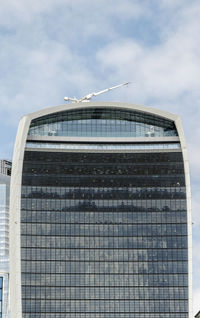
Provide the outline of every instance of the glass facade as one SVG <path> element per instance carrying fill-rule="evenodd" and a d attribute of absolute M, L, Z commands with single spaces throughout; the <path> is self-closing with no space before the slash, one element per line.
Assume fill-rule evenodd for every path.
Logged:
<path fill-rule="evenodd" d="M 29 132 L 29 136 L 75 136 L 84 137 L 82 136 L 91 137 L 150 137 L 177 136 L 177 132 L 174 124 L 172 121 L 164 119 L 160 117 L 137 111 L 131 111 L 119 109 L 105 108 L 86 108 L 78 110 L 73 110 L 56 113 L 38 118 L 32 121 Z"/>
<path fill-rule="evenodd" d="M 44 141 L 38 148 L 34 142 L 26 149 L 24 157 L 21 200 L 21 258 L 22 304 L 23 318 L 188 318 L 188 258 L 186 193 L 183 158 L 179 147 L 155 148 L 141 147 L 139 152 L 134 142 L 125 154 L 121 149 L 113 154 L 113 144 L 100 151 L 83 151 L 79 142 L 80 149 L 67 148 L 63 151 L 57 148 L 46 151 Z M 29 136 L 34 133 L 43 135 L 47 120 L 60 123 L 60 117 L 66 123 L 68 116 L 76 116 L 75 110 L 38 119 L 32 122 Z M 170 123 L 174 136 L 177 133 L 172 122 L 158 118 L 159 125 L 166 133 Z M 148 120 L 152 126 L 157 117 L 145 115 L 140 123 L 144 128 Z M 77 115 L 89 113 L 98 131 L 98 121 L 91 115 L 96 112 L 81 111 Z M 111 118 L 120 116 L 119 110 L 108 109 Z M 121 117 L 130 115 L 130 112 L 122 111 Z M 90 130 L 93 123 L 86 128 L 83 124 L 83 131 Z M 132 112 L 132 118 L 138 118 L 138 113 Z M 100 113 L 107 114 L 103 107 Z"/>

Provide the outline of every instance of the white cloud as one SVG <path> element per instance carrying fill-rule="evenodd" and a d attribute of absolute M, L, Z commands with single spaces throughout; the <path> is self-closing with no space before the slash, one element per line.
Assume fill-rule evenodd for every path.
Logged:
<path fill-rule="evenodd" d="M 141 45 L 134 39 L 119 40 L 112 43 L 98 52 L 97 57 L 99 61 L 104 69 L 109 68 L 113 76 L 124 78 L 125 76 L 132 79 L 137 83 L 137 90 L 132 94 L 145 102 L 151 98 L 164 101 L 179 99 L 182 94 L 199 94 L 198 90 L 200 83 L 199 69 L 200 67 L 200 40 L 198 35 L 200 27 L 200 19 L 194 19 L 194 15 L 200 17 L 200 6 L 196 6 L 187 13 L 187 10 L 182 12 L 183 20 L 181 26 L 178 21 L 177 28 L 169 33 L 167 37 L 160 44 L 153 47 L 146 47 Z"/>
<path fill-rule="evenodd" d="M 31 50 L 25 49 L 22 55 L 27 57 L 20 68 L 14 69 L 17 73 L 13 80 L 10 76 L 3 80 L 0 91 L 1 101 L 1 110 L 10 114 L 9 120 L 16 122 L 16 116 L 35 110 L 43 105 L 44 106 L 53 103 L 57 104 L 57 101 L 63 103 L 64 94 L 70 93 L 70 91 L 74 91 L 74 87 L 81 85 L 82 90 L 90 85 L 93 80 L 82 59 L 73 53 L 63 45 L 61 45 L 52 41 L 43 48 L 39 48 L 36 50 Z M 21 57 L 18 57 L 19 62 L 21 62 Z M 17 83 L 16 80 L 16 76 L 18 76 Z"/>
<path fill-rule="evenodd" d="M 165 9 L 169 8 L 170 9 L 174 9 L 178 7 L 183 7 L 183 5 L 187 4 L 187 0 L 161 0 L 160 3 L 161 7 L 165 8 Z"/>
<path fill-rule="evenodd" d="M 106 21 L 106 26 L 111 25 L 112 17 L 125 20 L 137 17 L 142 14 L 144 14 L 144 9 L 139 0 L 124 0 L 123 2 L 120 0 L 103 0 L 99 1 L 85 0 L 78 0 L 74 1 L 66 0 L 37 0 L 33 1 L 29 0 L 8 0 L 1 3 L 0 20 L 0 25 L 4 25 L 9 27 L 18 23 L 23 25 L 23 23 L 29 24 L 36 21 L 37 18 L 41 16 L 44 22 L 48 14 L 50 19 L 52 14 L 56 20 L 51 21 L 51 24 L 59 25 L 61 20 L 63 25 L 73 26 L 74 31 L 78 26 L 79 31 L 90 30 L 92 24 L 97 33 L 101 31 L 105 28 L 105 23 Z"/>
<path fill-rule="evenodd" d="M 21 19 L 21 23 L 26 22 L 30 23 L 35 17 L 35 15 L 40 14 L 44 12 L 47 13 L 55 7 L 60 5 L 61 4 L 70 5 L 71 1 L 67 0 L 57 0 L 56 2 L 53 0 L 37 0 L 33 1 L 29 0 L 9 0 L 1 2 L 1 6 L 0 17 L 1 17 L 0 22 L 1 25 L 5 25 L 12 26 L 12 24 Z M 14 20 L 6 19 L 9 17 L 13 19 Z"/>

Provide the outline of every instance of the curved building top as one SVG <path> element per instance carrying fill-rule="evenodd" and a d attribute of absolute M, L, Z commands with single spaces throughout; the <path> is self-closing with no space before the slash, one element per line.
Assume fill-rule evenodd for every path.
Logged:
<path fill-rule="evenodd" d="M 166 117 L 166 113 L 161 111 L 160 110 L 158 115 L 151 111 L 151 108 L 127 104 L 113 103 L 93 103 L 87 104 L 84 103 L 80 104 L 75 104 L 65 105 L 65 110 L 63 110 L 64 107 L 60 106 L 55 108 L 49 109 L 49 112 L 43 115 L 40 111 L 37 116 L 33 116 L 29 130 L 28 136 L 49 136 L 96 137 L 164 137 L 177 136 L 178 134 L 173 120 Z M 36 113 L 30 115 L 36 115 Z"/>

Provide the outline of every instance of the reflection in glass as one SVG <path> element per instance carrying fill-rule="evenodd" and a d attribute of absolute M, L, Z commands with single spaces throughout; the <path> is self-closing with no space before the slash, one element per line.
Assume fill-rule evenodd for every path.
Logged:
<path fill-rule="evenodd" d="M 115 109 L 107 107 L 105 108 L 87 108 L 84 109 L 67 111 L 47 115 L 33 120 L 30 127 L 29 132 L 29 136 L 63 136 L 111 137 L 154 137 L 173 136 L 177 136 L 177 132 L 173 121 L 168 120 L 158 116 L 152 115 L 137 111 L 132 111 L 121 109 Z"/>
<path fill-rule="evenodd" d="M 22 185 L 21 224 L 21 257 L 23 309 L 23 318 L 32 318 L 29 314 L 44 318 L 146 318 L 173 318 L 188 317 L 188 304 L 187 231 L 186 192 L 182 152 L 124 153 L 87 153 L 31 151 L 25 151 Z"/>

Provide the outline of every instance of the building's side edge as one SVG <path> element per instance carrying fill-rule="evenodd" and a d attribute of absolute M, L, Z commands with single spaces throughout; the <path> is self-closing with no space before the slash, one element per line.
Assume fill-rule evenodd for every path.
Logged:
<path fill-rule="evenodd" d="M 185 178 L 186 186 L 186 190 L 187 210 L 187 220 L 188 240 L 188 286 L 189 286 L 188 290 L 189 296 L 188 294 L 189 304 L 189 318 L 193 318 L 192 299 L 192 220 L 191 199 L 191 195 L 190 180 L 189 163 L 186 145 L 183 128 L 182 125 L 180 118 L 178 118 L 175 122 L 179 136 L 181 145 L 184 163 Z"/>
<path fill-rule="evenodd" d="M 13 158 L 12 169 L 11 183 L 10 196 L 10 207 L 9 230 L 10 235 L 9 240 L 10 246 L 9 250 L 10 264 L 10 297 L 9 301 L 10 305 L 10 318 L 22 318 L 21 292 L 21 261 L 20 230 L 20 220 L 21 198 L 21 187 L 22 173 L 24 152 L 28 129 L 29 128 L 30 120 L 28 116 L 26 116 L 21 119 L 19 125 L 15 145 Z"/>

